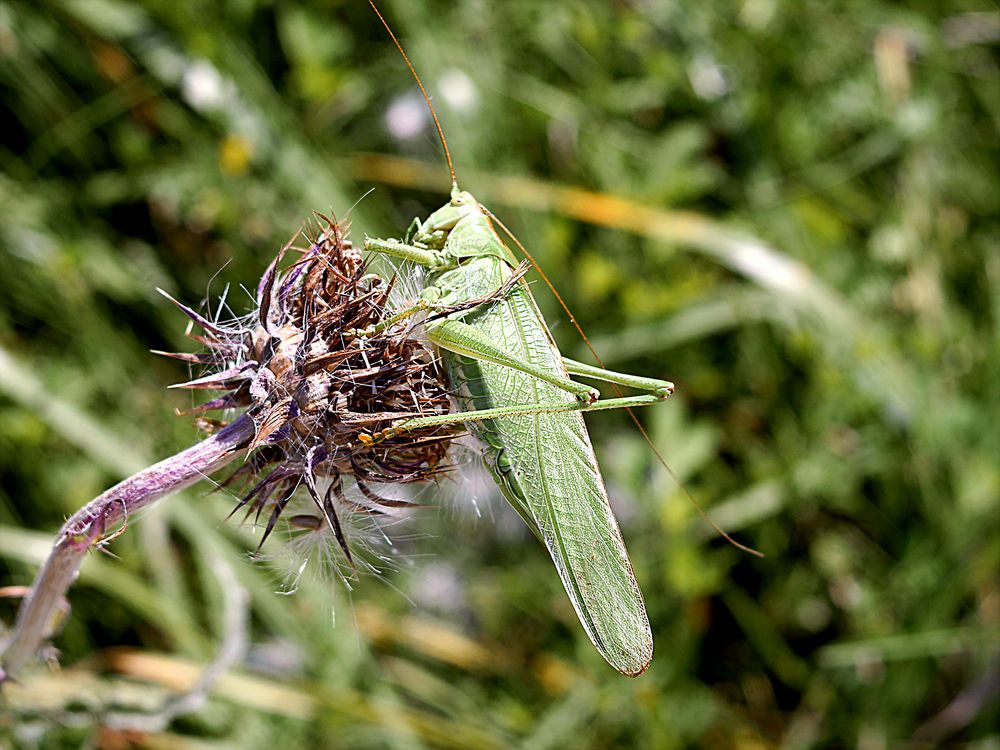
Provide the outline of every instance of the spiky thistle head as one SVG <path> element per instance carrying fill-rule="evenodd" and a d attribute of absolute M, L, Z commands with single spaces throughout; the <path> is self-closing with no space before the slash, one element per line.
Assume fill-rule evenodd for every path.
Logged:
<path fill-rule="evenodd" d="M 257 429 L 244 464 L 225 481 L 227 485 L 245 481 L 248 489 L 237 507 L 266 520 L 262 545 L 302 485 L 320 522 L 334 534 L 349 562 L 351 557 L 338 510 L 376 515 L 408 503 L 378 494 L 371 485 L 421 482 L 439 475 L 456 429 L 434 428 L 391 436 L 375 445 L 360 439 L 413 417 L 446 414 L 450 411 L 450 400 L 435 358 L 406 323 L 386 324 L 393 315 L 389 302 L 393 284 L 367 272 L 365 260 L 334 221 L 323 219 L 325 224 L 304 250 L 285 246 L 268 267 L 256 289 L 258 308 L 254 316 L 229 324 L 216 323 L 172 299 L 203 333 L 188 335 L 208 348 L 205 353 L 168 355 L 210 368 L 210 374 L 173 387 L 226 392 L 184 413 L 200 415 L 218 409 L 245 409 Z M 290 250 L 301 255 L 284 270 L 278 268 Z M 359 490 L 351 499 L 344 490 L 346 478 Z"/>

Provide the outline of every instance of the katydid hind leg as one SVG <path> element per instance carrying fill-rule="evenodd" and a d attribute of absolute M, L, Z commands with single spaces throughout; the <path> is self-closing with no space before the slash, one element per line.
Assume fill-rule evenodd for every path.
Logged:
<path fill-rule="evenodd" d="M 654 395 L 640 395 L 600 400 L 590 404 L 579 402 L 565 402 L 541 403 L 500 407 L 406 419 L 375 435 L 363 438 L 363 442 L 375 442 L 414 431 L 437 427 L 453 426 L 459 424 L 480 422 L 488 420 L 521 417 L 528 415 L 599 411 L 617 409 L 625 409 L 658 404 L 662 400 Z"/>
<path fill-rule="evenodd" d="M 633 388 L 651 393 L 665 399 L 674 393 L 674 384 L 669 381 L 621 373 L 590 365 L 563 356 L 563 362 L 569 374 L 579 377 L 593 379 L 611 383 L 625 387 Z"/>
<path fill-rule="evenodd" d="M 440 348 L 456 354 L 521 372 L 548 383 L 575 396 L 582 403 L 594 403 L 600 395 L 596 389 L 561 376 L 534 364 L 526 358 L 517 356 L 496 345 L 478 328 L 460 321 L 447 319 L 432 323 L 427 326 L 427 335 L 429 340 Z"/>

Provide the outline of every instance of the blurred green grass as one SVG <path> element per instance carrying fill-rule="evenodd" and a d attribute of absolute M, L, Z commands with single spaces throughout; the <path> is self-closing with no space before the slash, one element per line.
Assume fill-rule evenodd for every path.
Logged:
<path fill-rule="evenodd" d="M 152 700 L 189 664 L 209 661 L 224 629 L 220 593 L 206 560 L 224 559 L 251 592 L 251 657 L 201 710 L 162 733 L 126 736 L 142 747 L 766 747 L 996 747 L 1000 462 L 1000 173 L 1000 16 L 992 4 L 970 2 L 587 3 L 386 2 L 384 9 L 436 99 L 462 184 L 487 201 L 537 256 L 610 365 L 676 381 L 680 397 L 640 416 L 691 493 L 767 559 L 746 558 L 713 537 L 622 415 L 601 413 L 589 421 L 652 621 L 658 650 L 649 674 L 634 682 L 614 675 L 591 649 L 539 545 L 479 489 L 482 513 L 425 510 L 402 530 L 400 569 L 344 592 L 333 582 L 279 598 L 277 573 L 245 559 L 254 542 L 247 531 L 224 521 L 228 500 L 194 491 L 140 518 L 112 547 L 119 560 L 93 556 L 71 598 L 73 611 L 59 644 L 67 670 L 7 705 L 6 731 L 35 746 L 119 745 L 127 737 L 78 718 L 110 695 L 130 706 Z M 4 583 L 27 584 L 60 520 L 120 477 L 197 439 L 191 423 L 172 414 L 190 403 L 163 388 L 185 374 L 147 349 L 184 349 L 183 324 L 154 287 L 187 301 L 217 298 L 227 282 L 236 312 L 269 257 L 318 209 L 349 217 L 356 234 L 395 235 L 444 200 L 448 175 L 406 69 L 365 2 L 73 2 L 0 4 L 0 87 L 5 127 L 0 153 L 0 552 Z M 170 655 L 143 673 L 116 646 Z M 581 351 L 569 324 L 553 331 L 566 352 Z M 536 284 L 548 318 L 562 320 L 552 299 Z"/>

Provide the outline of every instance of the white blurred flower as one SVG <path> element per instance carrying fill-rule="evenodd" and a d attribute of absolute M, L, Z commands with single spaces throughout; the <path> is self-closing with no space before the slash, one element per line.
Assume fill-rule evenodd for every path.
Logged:
<path fill-rule="evenodd" d="M 181 92 L 184 99 L 190 106 L 199 111 L 211 111 L 221 108 L 231 95 L 227 83 L 217 69 L 210 62 L 203 60 L 197 60 L 186 67 L 183 72 L 181 83 Z"/>
<path fill-rule="evenodd" d="M 729 86 L 722 69 L 716 62 L 709 57 L 702 55 L 694 59 L 688 69 L 688 77 L 695 92 L 702 100 L 715 100 L 726 94 L 729 90 Z"/>
<path fill-rule="evenodd" d="M 412 92 L 398 97 L 392 101 L 386 113 L 386 125 L 391 135 L 395 138 L 401 140 L 410 140 L 421 134 L 425 129 L 429 121 L 429 114 L 422 96 L 417 92 Z"/>
<path fill-rule="evenodd" d="M 461 112 L 466 112 L 474 110 L 479 100 L 478 90 L 474 82 L 463 70 L 456 68 L 450 68 L 443 73 L 439 80 L 439 88 L 442 98 L 454 109 Z"/>

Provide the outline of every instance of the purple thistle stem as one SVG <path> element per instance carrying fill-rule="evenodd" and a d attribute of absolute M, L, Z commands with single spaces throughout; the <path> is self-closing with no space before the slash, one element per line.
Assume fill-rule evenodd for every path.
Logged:
<path fill-rule="evenodd" d="M 191 447 L 137 473 L 104 492 L 68 519 L 61 529 L 45 564 L 35 580 L 31 592 L 20 608 L 13 632 L 2 646 L 0 684 L 15 675 L 36 652 L 48 636 L 55 614 L 76 576 L 87 551 L 103 539 L 109 528 L 126 521 L 130 515 L 163 497 L 193 484 L 236 458 L 254 436 L 254 425 L 249 416 L 243 415 L 214 435 Z"/>

